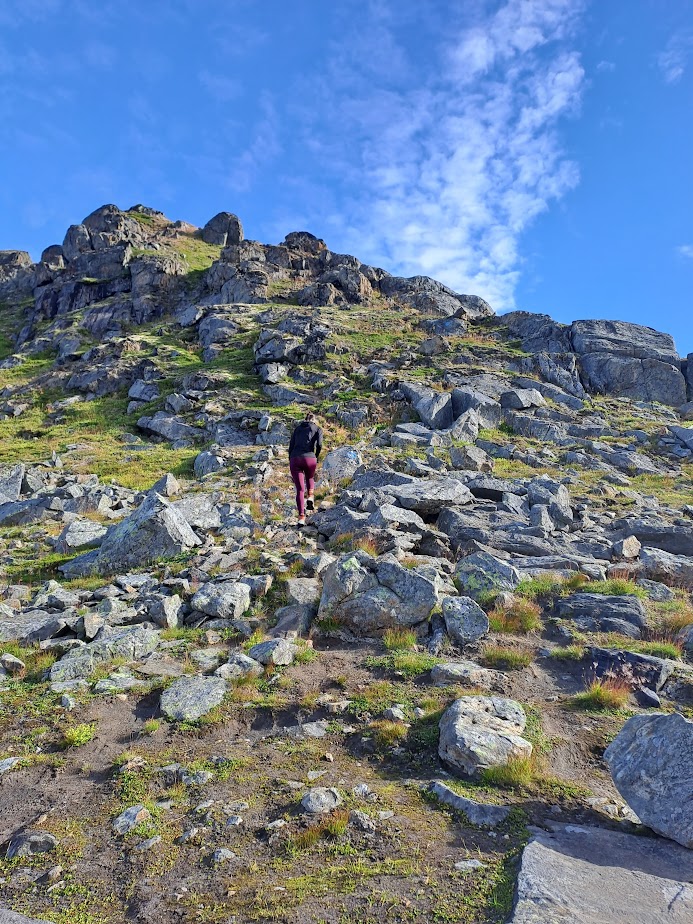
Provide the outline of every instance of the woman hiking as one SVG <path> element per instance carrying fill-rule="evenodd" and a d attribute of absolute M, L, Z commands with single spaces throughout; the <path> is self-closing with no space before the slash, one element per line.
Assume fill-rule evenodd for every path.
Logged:
<path fill-rule="evenodd" d="M 306 508 L 311 512 L 314 508 L 314 482 L 318 459 L 322 450 L 323 442 L 323 431 L 315 421 L 315 416 L 312 412 L 308 412 L 303 420 L 297 424 L 292 434 L 289 446 L 290 468 L 291 475 L 296 488 L 296 501 L 298 512 L 298 526 L 305 526 L 305 514 Z"/>

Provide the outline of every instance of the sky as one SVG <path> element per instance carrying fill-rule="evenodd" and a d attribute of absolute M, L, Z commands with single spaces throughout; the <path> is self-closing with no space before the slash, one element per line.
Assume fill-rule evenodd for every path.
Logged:
<path fill-rule="evenodd" d="M 62 241 L 66 228 L 108 201 L 127 208 L 140 202 L 200 226 L 221 209 L 240 215 L 248 238 L 277 243 L 291 230 L 308 230 L 325 239 L 329 247 L 401 275 L 429 274 L 460 292 L 484 296 L 499 313 L 517 308 L 549 314 L 558 320 L 614 317 L 672 332 L 682 355 L 693 350 L 693 0 L 348 0 L 98 0 L 0 0 L 0 249 L 27 249 L 36 260 L 45 246 Z"/>

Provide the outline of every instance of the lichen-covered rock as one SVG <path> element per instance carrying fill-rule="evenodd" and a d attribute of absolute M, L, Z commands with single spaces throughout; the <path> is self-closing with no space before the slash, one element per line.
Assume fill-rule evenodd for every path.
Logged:
<path fill-rule="evenodd" d="M 514 590 L 520 582 L 521 578 L 519 572 L 511 565 L 485 551 L 481 551 L 472 554 L 460 560 L 457 564 L 455 570 L 455 577 L 460 589 L 471 597 L 477 599 L 482 593 L 508 590 Z"/>
<path fill-rule="evenodd" d="M 489 618 L 483 610 L 471 597 L 445 597 L 442 601 L 442 611 L 447 631 L 453 641 L 459 645 L 463 646 L 478 640 L 489 632 Z"/>
<path fill-rule="evenodd" d="M 445 712 L 440 722 L 439 755 L 445 763 L 469 776 L 475 776 L 487 768 L 506 765 L 512 759 L 532 756 L 532 745 L 520 736 L 526 724 L 526 717 L 521 705 L 513 700 L 497 697 L 468 696 L 456 700 Z"/>
<path fill-rule="evenodd" d="M 693 777 L 690 770 L 693 765 L 693 722 L 678 713 L 660 714 L 642 714 L 631 717 L 608 747 L 604 756 L 617 789 L 642 822 L 660 834 L 671 839 L 688 848 L 693 848 Z"/>
<path fill-rule="evenodd" d="M 224 581 L 219 583 L 208 582 L 196 592 L 191 601 L 192 608 L 214 618 L 227 619 L 239 619 L 249 607 L 251 602 L 250 587 L 244 583 L 232 581 Z"/>
<path fill-rule="evenodd" d="M 192 722 L 196 721 L 222 703 L 228 686 L 222 677 L 185 676 L 178 679 L 161 694 L 160 707 L 163 714 L 171 721 L 186 722 Z"/>

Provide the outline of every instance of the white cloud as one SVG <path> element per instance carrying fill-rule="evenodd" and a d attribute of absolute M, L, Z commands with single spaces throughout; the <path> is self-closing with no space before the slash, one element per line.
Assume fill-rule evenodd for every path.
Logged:
<path fill-rule="evenodd" d="M 200 83 L 214 99 L 220 102 L 228 102 L 238 97 L 241 92 L 241 83 L 236 79 L 230 78 L 220 74 L 215 74 L 207 70 L 202 70 L 198 76 Z"/>
<path fill-rule="evenodd" d="M 606 60 L 600 60 L 597 65 L 596 68 L 598 72 L 612 72 L 616 70 L 616 65 L 614 62 Z"/>
<path fill-rule="evenodd" d="M 682 256 L 686 258 L 693 259 L 693 244 L 685 244 L 677 247 L 677 253 Z"/>
<path fill-rule="evenodd" d="M 532 220 L 579 182 L 578 166 L 564 156 L 557 128 L 560 119 L 578 110 L 584 79 L 580 58 L 567 41 L 583 8 L 582 0 L 504 0 L 499 9 L 448 39 L 440 53 L 445 64 L 433 59 L 424 84 L 409 90 L 373 88 L 372 81 L 353 77 L 362 53 L 358 42 L 347 36 L 348 57 L 338 56 L 328 98 L 341 125 L 337 143 L 322 152 L 350 182 L 360 183 L 360 194 L 343 205 L 348 227 L 337 219 L 352 251 L 403 274 L 426 273 L 461 291 L 484 296 L 499 310 L 514 307 L 513 295 L 520 271 L 519 239 Z M 335 95 L 341 84 L 335 75 L 350 72 L 350 100 Z"/>
<path fill-rule="evenodd" d="M 657 55 L 657 63 L 665 81 L 671 84 L 677 83 L 684 75 L 689 58 L 693 52 L 693 34 L 687 33 L 677 33 L 670 38 L 665 49 Z"/>

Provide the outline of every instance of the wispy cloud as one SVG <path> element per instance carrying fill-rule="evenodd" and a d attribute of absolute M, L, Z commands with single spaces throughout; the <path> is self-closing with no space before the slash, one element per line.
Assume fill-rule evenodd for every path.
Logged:
<path fill-rule="evenodd" d="M 693 244 L 685 244 L 677 247 L 676 249 L 678 254 L 684 257 L 689 259 L 693 259 Z"/>
<path fill-rule="evenodd" d="M 657 64 L 665 81 L 671 84 L 677 83 L 684 74 L 690 57 L 693 53 L 693 33 L 687 32 L 681 32 L 673 35 L 669 40 L 664 50 L 657 55 Z"/>
<path fill-rule="evenodd" d="M 205 69 L 199 73 L 198 78 L 200 83 L 214 99 L 220 102 L 228 102 L 236 98 L 240 95 L 242 87 L 239 80 L 220 74 L 216 74 Z"/>
<path fill-rule="evenodd" d="M 502 5 L 443 42 L 438 59 L 431 61 L 425 80 L 414 89 L 374 88 L 369 77 L 357 78 L 362 49 L 353 35 L 342 44 L 351 50 L 337 58 L 327 99 L 341 125 L 340 142 L 328 151 L 336 167 L 360 182 L 361 194 L 344 203 L 352 252 L 369 255 L 380 264 L 406 274 L 427 273 L 462 291 L 483 295 L 498 309 L 514 308 L 514 292 L 521 265 L 519 238 L 534 218 L 578 183 L 579 167 L 564 155 L 557 126 L 562 118 L 578 110 L 585 76 L 578 55 L 569 42 L 584 6 L 582 0 L 505 0 Z M 344 88 L 337 75 L 349 73 L 349 99 L 338 95 Z"/>

